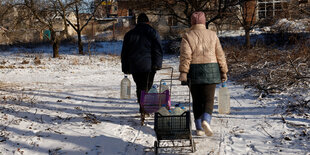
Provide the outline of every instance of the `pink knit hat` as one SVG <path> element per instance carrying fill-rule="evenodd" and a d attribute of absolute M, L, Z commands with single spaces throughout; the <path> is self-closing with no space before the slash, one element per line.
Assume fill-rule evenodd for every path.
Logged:
<path fill-rule="evenodd" d="M 206 20 L 204 12 L 199 12 L 201 11 L 197 12 L 194 12 L 191 17 L 191 25 L 200 24 L 205 24 L 206 22 Z"/>

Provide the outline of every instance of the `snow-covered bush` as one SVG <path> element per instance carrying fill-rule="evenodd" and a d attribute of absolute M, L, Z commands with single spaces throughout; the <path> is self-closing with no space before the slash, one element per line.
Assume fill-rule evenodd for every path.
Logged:
<path fill-rule="evenodd" d="M 270 30 L 274 32 L 291 32 L 295 33 L 300 32 L 304 32 L 309 31 L 309 27 L 310 19 L 304 19 L 296 20 L 292 21 L 285 18 L 278 20 L 275 24 L 270 27 Z"/>

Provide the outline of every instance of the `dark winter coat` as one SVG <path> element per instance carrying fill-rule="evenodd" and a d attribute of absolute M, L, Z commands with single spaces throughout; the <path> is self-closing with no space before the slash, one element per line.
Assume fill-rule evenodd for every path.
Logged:
<path fill-rule="evenodd" d="M 162 67 L 163 53 L 160 37 L 157 31 L 149 25 L 144 23 L 139 23 L 136 27 L 125 34 L 121 55 L 122 68 L 122 72 L 127 74 L 156 71 Z"/>

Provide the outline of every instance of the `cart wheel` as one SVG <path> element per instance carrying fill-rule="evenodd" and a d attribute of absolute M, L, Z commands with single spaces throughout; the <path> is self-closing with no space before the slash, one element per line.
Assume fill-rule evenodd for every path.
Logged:
<path fill-rule="evenodd" d="M 158 142 L 156 141 L 154 141 L 155 154 L 158 154 Z"/>
<path fill-rule="evenodd" d="M 141 126 L 145 125 L 144 124 L 145 118 L 145 113 L 141 113 Z"/>

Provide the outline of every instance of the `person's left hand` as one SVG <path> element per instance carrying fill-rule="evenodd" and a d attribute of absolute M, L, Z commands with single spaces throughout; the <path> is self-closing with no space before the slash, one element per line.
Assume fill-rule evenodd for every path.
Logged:
<path fill-rule="evenodd" d="M 227 74 L 225 73 L 221 73 L 221 81 L 223 82 L 227 81 Z"/>
<path fill-rule="evenodd" d="M 181 81 L 187 82 L 187 73 L 181 72 L 179 78 L 180 82 Z"/>

